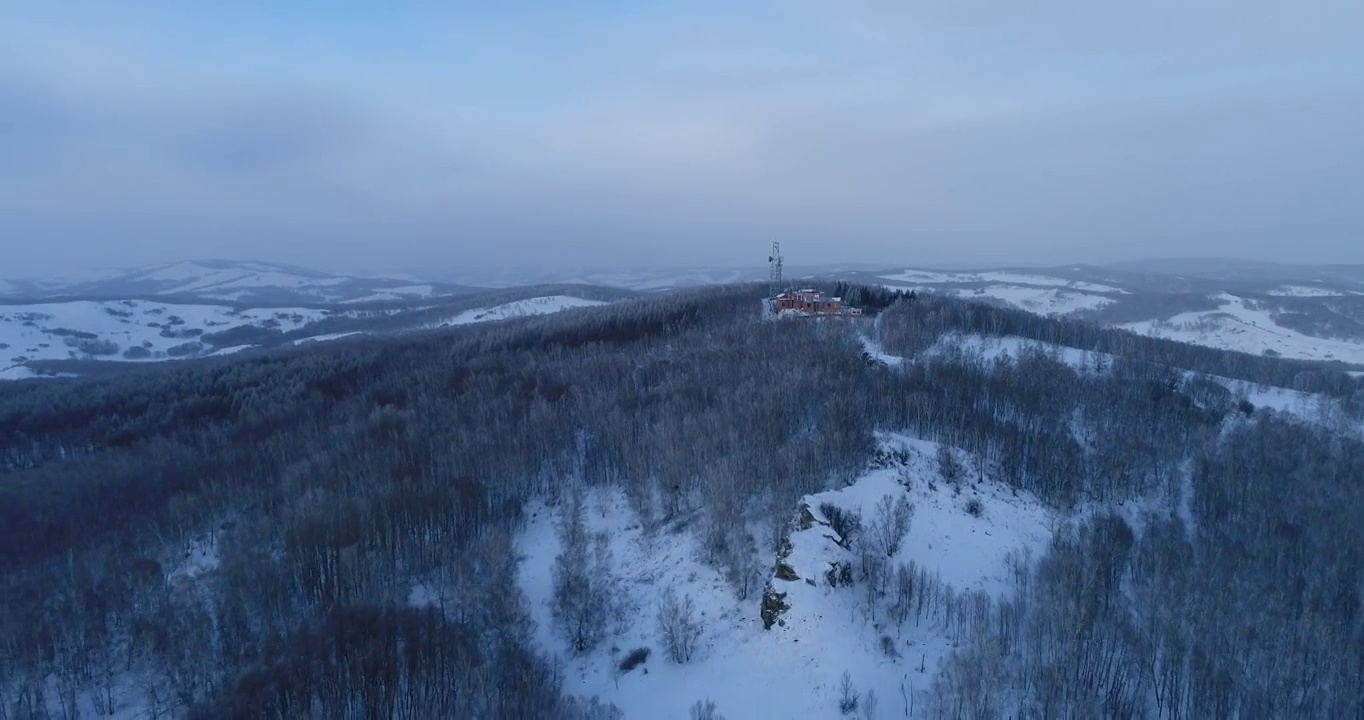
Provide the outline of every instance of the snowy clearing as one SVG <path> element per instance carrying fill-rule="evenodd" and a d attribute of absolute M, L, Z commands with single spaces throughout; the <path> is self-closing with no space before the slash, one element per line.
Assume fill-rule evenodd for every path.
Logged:
<path fill-rule="evenodd" d="M 364 334 L 362 331 L 345 332 L 328 334 L 304 338 L 292 342 L 294 346 L 312 343 L 329 341 Z"/>
<path fill-rule="evenodd" d="M 975 273 L 958 273 L 912 270 L 892 275 L 880 275 L 886 280 L 905 283 L 941 284 L 982 284 L 987 283 L 1013 285 L 1038 286 L 1074 290 L 1083 292 L 1127 294 L 1127 291 L 1112 286 L 1041 275 L 992 271 Z"/>
<path fill-rule="evenodd" d="M 1044 315 L 1064 315 L 1083 310 L 1096 310 L 1116 302 L 1113 298 L 1065 289 L 1042 289 L 1033 287 L 996 285 L 977 289 L 960 289 L 955 293 L 960 297 L 967 299 L 994 298 L 1008 303 L 1023 310 Z"/>
<path fill-rule="evenodd" d="M 1137 333 L 1220 349 L 1257 354 L 1276 353 L 1285 358 L 1313 360 L 1338 360 L 1351 363 L 1364 363 L 1364 344 L 1344 340 L 1312 337 L 1275 324 L 1269 311 L 1254 307 L 1254 302 L 1228 293 L 1218 295 L 1221 306 L 1218 310 L 1182 313 L 1166 320 L 1144 321 L 1119 326 Z"/>
<path fill-rule="evenodd" d="M 1335 297 L 1351 295 L 1360 295 L 1361 293 L 1353 291 L 1336 290 L 1325 288 L 1295 285 L 1277 287 L 1269 291 L 1269 295 L 1287 297 Z"/>
<path fill-rule="evenodd" d="M 295 307 L 242 309 L 217 305 L 176 304 L 136 300 L 80 301 L 0 306 L 0 360 L 17 364 L 32 360 L 47 360 L 92 357 L 111 360 L 150 361 L 199 355 L 208 348 L 201 341 L 203 335 L 246 326 L 292 331 L 328 316 L 328 311 Z"/>
<path fill-rule="evenodd" d="M 568 309 L 597 306 L 607 304 L 605 301 L 591 300 L 565 295 L 554 295 L 520 300 L 486 308 L 467 310 L 446 321 L 439 323 L 438 327 L 444 327 L 555 313 Z"/>
<path fill-rule="evenodd" d="M 772 578 L 773 590 L 786 593 L 789 608 L 771 630 L 763 629 L 756 595 L 742 602 L 715 569 L 697 559 L 701 550 L 691 530 L 664 529 L 656 538 L 646 537 L 619 490 L 592 494 L 587 515 L 591 529 L 609 536 L 624 609 L 612 634 L 596 651 L 575 657 L 555 632 L 551 612 L 554 559 L 559 550 L 554 509 L 537 502 L 528 509 L 529 525 L 520 538 L 521 581 L 537 621 L 536 638 L 543 651 L 563 662 L 569 694 L 600 697 L 619 706 L 627 718 L 687 718 L 690 705 L 708 697 L 729 718 L 789 718 L 836 717 L 839 680 L 846 670 L 861 693 L 876 692 L 884 716 L 902 716 L 908 699 L 929 686 L 940 661 L 953 649 L 952 633 L 928 613 L 894 627 L 878 612 L 875 622 L 866 615 L 863 586 L 831 587 L 824 576 L 831 563 L 852 559 L 820 513 L 823 502 L 863 513 L 864 523 L 872 520 L 876 503 L 885 495 L 909 497 L 915 507 L 913 521 L 894 562 L 913 563 L 956 590 L 944 596 L 975 589 L 995 597 L 1009 588 L 1009 557 L 1017 552 L 1039 556 L 1051 537 L 1054 516 L 1037 500 L 987 479 L 976 486 L 963 480 L 960 495 L 936 472 L 934 443 L 888 435 L 881 442 L 909 456 L 904 466 L 870 471 L 850 486 L 805 497 L 804 504 L 815 522 L 790 534 L 791 551 L 786 561 L 798 576 L 794 581 Z M 685 666 L 670 661 L 659 641 L 655 616 L 662 593 L 670 587 L 692 598 L 705 627 L 696 656 Z M 639 647 L 651 649 L 643 666 L 622 674 L 617 668 L 624 655 Z M 972 498 L 980 502 L 978 517 L 967 509 Z"/>

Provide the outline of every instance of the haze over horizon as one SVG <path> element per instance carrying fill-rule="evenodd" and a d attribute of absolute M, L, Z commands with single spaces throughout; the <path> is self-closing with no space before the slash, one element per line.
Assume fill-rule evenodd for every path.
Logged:
<path fill-rule="evenodd" d="M 1364 263 L 1364 142 L 1364 47 L 1356 41 L 1364 6 L 1343 0 L 1183 4 L 1165 0 L 1125 8 L 1049 0 L 1024 8 L 992 0 L 936 6 L 918 2 L 592 2 L 567 9 L 548 3 L 517 2 L 474 8 L 415 1 L 396 8 L 349 2 L 312 6 L 251 2 L 209 7 L 162 1 L 134 5 L 81 1 L 8 8 L 0 22 L 0 277 L 49 277 L 74 267 L 131 266 L 206 257 L 283 262 L 329 270 L 552 266 L 760 267 L 770 241 L 781 240 L 790 263 L 954 267 L 1102 263 L 1151 257 L 1214 256 L 1305 263 Z"/>

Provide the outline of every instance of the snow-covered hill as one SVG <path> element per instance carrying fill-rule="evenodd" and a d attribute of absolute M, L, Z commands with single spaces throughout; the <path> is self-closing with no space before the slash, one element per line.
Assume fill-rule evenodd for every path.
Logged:
<path fill-rule="evenodd" d="M 1364 342 L 1354 339 L 1315 337 L 1276 322 L 1275 312 L 1260 302 L 1224 292 L 1215 297 L 1219 305 L 1218 309 L 1181 313 L 1167 318 L 1122 324 L 1124 328 L 1143 334 L 1222 349 L 1257 354 L 1271 354 L 1293 359 L 1320 360 L 1337 360 L 1354 364 L 1364 364 Z"/>
<path fill-rule="evenodd" d="M 536 637 L 544 651 L 564 663 L 566 692 L 587 697 L 597 696 L 618 706 L 628 718 L 685 718 L 697 700 L 712 699 L 727 718 L 784 718 L 838 717 L 842 675 L 847 671 L 863 705 L 874 695 L 884 717 L 904 717 L 907 705 L 932 683 L 940 661 L 961 638 L 949 618 L 972 602 L 970 594 L 1007 595 L 1013 586 L 1011 555 L 1040 555 L 1050 539 L 1054 516 L 1040 501 L 988 479 L 948 482 L 938 473 L 936 444 L 890 434 L 881 438 L 892 464 L 869 471 L 847 487 L 807 496 L 798 508 L 772 586 L 788 606 L 771 629 L 764 629 L 757 594 L 741 601 L 715 569 L 702 561 L 694 530 L 683 520 L 647 537 L 622 496 L 614 491 L 592 495 L 588 516 L 592 529 L 609 536 L 622 605 L 611 638 L 596 652 L 575 656 L 554 632 L 550 606 L 554 559 L 560 548 L 555 531 L 556 508 L 540 503 L 529 509 L 530 524 L 520 539 L 522 583 L 537 619 Z M 901 601 L 890 583 L 869 611 L 864 582 L 852 587 L 831 585 L 827 575 L 837 564 L 858 562 L 847 541 L 836 533 L 822 507 L 857 513 L 870 524 L 883 497 L 907 498 L 915 508 L 910 527 L 888 567 L 913 573 L 914 589 Z M 704 627 L 694 658 L 684 665 L 670 660 L 659 641 L 656 611 L 667 589 L 691 598 Z M 622 659 L 638 648 L 648 648 L 648 661 L 627 672 L 620 671 Z M 891 604 L 908 603 L 898 620 Z"/>
<path fill-rule="evenodd" d="M 354 336 L 509 319 L 606 304 L 603 300 L 555 294 L 481 305 L 460 300 L 379 307 L 342 304 L 323 307 L 248 306 L 213 303 L 160 302 L 146 299 L 102 300 L 78 300 L 0 305 L 0 380 L 55 376 L 61 372 L 30 366 L 45 361 L 84 360 L 148 362 L 234 354 L 248 350 L 335 340 Z M 448 306 L 447 320 L 434 320 Z"/>
<path fill-rule="evenodd" d="M 409 278 L 343 276 L 284 264 L 243 261 L 196 260 L 170 263 L 103 274 L 95 279 L 0 284 L 0 295 L 32 297 L 60 297 L 107 298 L 163 296 L 169 298 L 251 303 L 317 303 L 402 301 L 458 294 L 469 289 L 446 283 L 415 282 Z"/>
<path fill-rule="evenodd" d="M 1319 277 L 1295 282 L 1308 270 L 1287 268 L 1275 276 L 1262 266 L 1246 278 L 1206 278 L 1120 272 L 1082 265 L 1048 270 L 998 270 L 971 272 L 908 270 L 852 278 L 896 288 L 986 302 L 1044 315 L 1072 316 L 1159 337 L 1221 349 L 1307 360 L 1364 363 L 1364 291 L 1348 277 Z"/>
<path fill-rule="evenodd" d="M 225 331 L 242 328 L 255 328 L 265 331 L 287 332 L 297 330 L 329 316 L 329 311 L 305 308 L 266 308 L 240 309 L 224 305 L 173 304 L 141 300 L 77 301 L 24 305 L 0 306 L 0 365 L 15 365 L 34 360 L 54 360 L 80 358 L 140 361 L 196 356 L 216 346 L 212 338 Z"/>
<path fill-rule="evenodd" d="M 606 302 L 563 295 L 556 295 L 525 299 L 488 307 L 465 310 L 449 320 L 439 323 L 441 327 L 502 320 L 510 318 L 525 317 L 554 313 L 573 308 L 600 306 Z"/>

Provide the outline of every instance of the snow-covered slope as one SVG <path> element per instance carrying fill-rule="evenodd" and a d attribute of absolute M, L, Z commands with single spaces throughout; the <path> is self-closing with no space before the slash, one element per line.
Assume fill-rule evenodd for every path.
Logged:
<path fill-rule="evenodd" d="M 607 304 L 603 301 L 592 300 L 563 295 L 555 295 L 515 301 L 489 307 L 472 309 L 464 311 L 449 320 L 437 324 L 442 327 L 548 314 L 574 308 L 589 307 Z"/>
<path fill-rule="evenodd" d="M 1085 310 L 1096 310 L 1111 304 L 1130 292 L 1121 288 L 1110 285 L 1056 276 L 1003 271 L 965 272 L 946 272 L 926 270 L 906 270 L 900 272 L 881 274 L 879 280 L 890 288 L 951 295 L 968 299 L 994 301 L 1039 314 L 1052 315 L 1066 315 Z"/>
<path fill-rule="evenodd" d="M 544 651 L 562 661 L 567 693 L 599 697 L 618 706 L 628 718 L 687 718 L 690 705 L 709 697 L 728 718 L 788 718 L 837 717 L 840 677 L 848 671 L 864 703 L 871 692 L 879 699 L 880 717 L 903 717 L 906 704 L 931 683 L 939 663 L 957 640 L 944 612 L 949 603 L 965 604 L 969 590 L 994 596 L 1011 591 L 1010 554 L 1040 554 L 1051 536 L 1052 514 L 1035 498 L 1008 490 L 988 478 L 977 485 L 965 480 L 958 490 L 937 473 L 934 443 L 886 435 L 882 442 L 902 459 L 893 466 L 871 470 L 848 487 L 807 496 L 795 514 L 807 520 L 794 526 L 783 563 L 796 574 L 770 580 L 789 606 L 771 630 L 764 630 L 757 594 L 741 601 L 716 570 L 699 559 L 701 551 L 692 530 L 674 526 L 648 538 L 618 492 L 593 495 L 587 516 L 593 530 L 608 533 L 623 606 L 612 636 L 596 651 L 580 657 L 571 653 L 554 631 L 550 608 L 554 559 L 559 550 L 554 509 L 539 503 L 529 510 L 530 522 L 520 539 L 522 584 L 537 618 L 536 638 Z M 831 564 L 855 560 L 819 509 L 826 503 L 859 513 L 869 523 L 884 496 L 909 498 L 916 508 L 913 520 L 892 565 L 920 568 L 924 601 L 900 624 L 890 620 L 884 597 L 873 618 L 867 611 L 864 585 L 831 587 L 824 574 Z M 705 628 L 693 661 L 680 665 L 667 658 L 658 638 L 656 615 L 662 593 L 669 587 L 693 599 Z M 626 654 L 640 647 L 651 649 L 647 663 L 623 674 L 618 667 Z M 979 501 L 979 514 L 969 511 L 971 500 Z"/>
<path fill-rule="evenodd" d="M 341 302 L 375 302 L 421 299 L 454 294 L 464 289 L 454 285 L 416 282 L 398 277 L 362 277 L 337 275 L 289 265 L 245 261 L 197 260 L 170 263 L 105 274 L 94 279 L 0 284 L 0 295 L 19 295 L 27 297 L 95 298 L 164 296 L 178 300 L 189 298 L 220 301 L 256 303 L 267 302 L 326 303 Z"/>
<path fill-rule="evenodd" d="M 1256 307 L 1255 301 L 1224 292 L 1216 297 L 1221 306 L 1216 310 L 1182 313 L 1166 319 L 1129 323 L 1121 326 L 1138 333 L 1200 345 L 1255 354 L 1277 354 L 1286 358 L 1313 360 L 1338 360 L 1350 363 L 1364 363 L 1364 344 L 1348 340 L 1313 337 L 1276 324 L 1270 311 Z"/>
<path fill-rule="evenodd" d="M 1289 285 L 1274 288 L 1269 291 L 1270 295 L 1289 297 L 1337 297 L 1349 295 L 1360 295 L 1361 293 L 1354 291 L 1329 288 L 1297 285 Z"/>
<path fill-rule="evenodd" d="M 167 303 L 140 299 L 96 301 L 92 300 L 0 305 L 0 372 L 0 380 L 54 376 L 49 373 L 37 373 L 24 366 L 29 362 L 80 359 L 115 361 L 161 361 L 182 358 L 228 355 L 258 347 L 272 347 L 288 341 L 294 345 L 334 340 L 372 332 L 395 332 L 408 328 L 458 325 L 553 313 L 572 308 L 602 305 L 603 301 L 563 295 L 528 298 L 484 307 L 455 311 L 449 320 L 436 323 L 428 320 L 433 307 L 426 304 L 374 309 L 339 304 L 328 309 L 297 307 L 243 307 L 220 304 Z M 381 329 L 355 323 L 375 318 L 386 318 Z M 413 320 L 404 320 L 404 313 L 413 313 Z M 338 328 L 338 320 L 350 324 Z M 314 325 L 325 320 L 333 321 L 325 325 Z"/>
<path fill-rule="evenodd" d="M 173 304 L 139 300 L 77 301 L 24 305 L 0 306 L 0 364 L 7 366 L 33 360 L 51 360 L 92 357 L 100 359 L 136 360 L 156 360 L 197 355 L 213 345 L 204 341 L 206 335 L 246 326 L 285 332 L 296 330 L 329 315 L 328 311 L 305 308 L 267 308 L 241 309 L 220 305 Z"/>

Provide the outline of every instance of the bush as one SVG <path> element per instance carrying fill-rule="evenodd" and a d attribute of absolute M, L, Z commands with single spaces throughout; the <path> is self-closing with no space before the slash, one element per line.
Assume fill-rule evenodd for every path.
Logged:
<path fill-rule="evenodd" d="M 943 478 L 949 482 L 954 483 L 962 477 L 964 470 L 961 464 L 957 459 L 954 451 L 949 447 L 945 445 L 939 445 L 936 456 L 939 472 Z"/>
<path fill-rule="evenodd" d="M 974 517 L 980 518 L 983 513 L 983 506 L 979 498 L 974 497 L 967 501 L 965 508 L 968 513 Z"/>
<path fill-rule="evenodd" d="M 724 720 L 724 716 L 719 713 L 716 705 L 712 700 L 708 699 L 703 701 L 698 701 L 690 708 L 690 720 Z"/>
<path fill-rule="evenodd" d="M 884 656 L 891 659 L 898 659 L 900 655 L 895 645 L 895 640 L 888 635 L 883 635 L 880 639 L 881 648 Z"/>
<path fill-rule="evenodd" d="M 629 653 L 622 661 L 619 667 L 622 672 L 627 673 L 647 661 L 650 654 L 650 649 L 646 647 L 640 647 Z"/>
<path fill-rule="evenodd" d="M 102 340 L 73 336 L 69 336 L 64 339 L 65 344 L 84 354 L 92 356 L 105 356 L 114 355 L 119 352 L 119 345 L 111 340 Z"/>
<path fill-rule="evenodd" d="M 174 358 L 184 357 L 200 353 L 206 348 L 202 343 L 195 341 L 185 343 L 166 349 L 167 356 Z"/>

